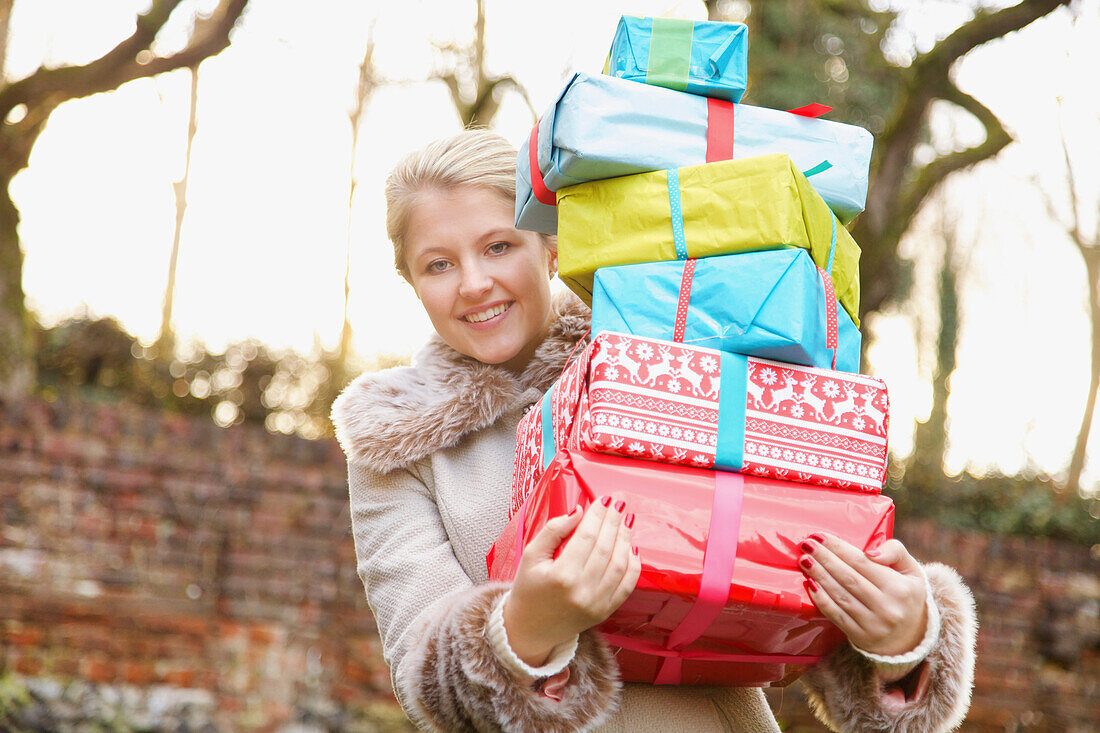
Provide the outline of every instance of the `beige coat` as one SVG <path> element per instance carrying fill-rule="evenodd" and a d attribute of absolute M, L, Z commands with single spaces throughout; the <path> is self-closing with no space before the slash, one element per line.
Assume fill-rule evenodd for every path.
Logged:
<path fill-rule="evenodd" d="M 760 689 L 667 687 L 619 683 L 613 658 L 595 631 L 582 634 L 560 702 L 545 696 L 538 685 L 501 662 L 485 635 L 487 619 L 505 586 L 488 583 L 485 554 L 507 522 L 517 422 L 559 375 L 568 356 L 588 328 L 588 310 L 568 293 L 556 305 L 560 315 L 521 377 L 456 353 L 435 336 L 410 367 L 363 375 L 334 403 L 333 415 L 337 436 L 348 457 L 351 515 L 360 575 L 377 622 L 398 699 L 411 718 L 424 729 L 492 731 L 779 731 Z M 971 596 L 956 574 L 944 565 L 924 566 L 942 621 L 939 637 L 923 664 L 898 683 L 884 686 L 874 665 L 846 645 L 804 675 L 815 714 L 834 729 L 848 731 L 935 731 L 957 727 L 968 707 L 973 674 L 976 623 Z"/>

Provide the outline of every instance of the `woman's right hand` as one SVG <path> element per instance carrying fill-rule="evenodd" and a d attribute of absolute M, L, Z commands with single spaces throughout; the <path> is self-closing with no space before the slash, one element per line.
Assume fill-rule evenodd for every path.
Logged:
<path fill-rule="evenodd" d="M 571 514 L 551 519 L 535 536 L 525 549 L 503 611 L 503 620 L 509 644 L 520 659 L 535 668 L 544 664 L 555 646 L 604 621 L 622 604 L 633 590 L 640 574 L 641 564 L 631 544 L 634 517 L 620 501 L 611 506 L 610 497 L 602 497 L 582 513 L 578 505 Z M 575 529 L 556 559 L 554 553 L 562 542 Z"/>

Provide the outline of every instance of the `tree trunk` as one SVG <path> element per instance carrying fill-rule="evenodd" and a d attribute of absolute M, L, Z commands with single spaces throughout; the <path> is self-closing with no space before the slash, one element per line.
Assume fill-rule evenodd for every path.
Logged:
<path fill-rule="evenodd" d="M 1084 412 L 1078 433 L 1067 477 L 1065 497 L 1071 496 L 1079 491 L 1081 477 L 1086 462 L 1088 441 L 1091 433 L 1098 391 L 1100 391 L 1100 249 L 1094 248 L 1081 249 L 1085 262 L 1088 281 L 1091 335 L 1090 366 L 1090 381 Z"/>
<path fill-rule="evenodd" d="M 8 38 L 8 28 L 14 0 L 0 0 L 0 86 L 2 86 L 6 76 L 6 53 Z"/>
<path fill-rule="evenodd" d="M 944 461 L 947 443 L 947 404 L 950 394 L 949 381 L 956 367 L 959 317 L 958 302 L 958 275 L 952 254 L 956 249 L 953 232 L 947 224 L 942 229 L 944 248 L 939 280 L 939 331 L 936 342 L 932 382 L 933 394 L 932 407 L 927 421 L 918 424 L 915 433 L 913 457 L 906 472 L 905 486 L 914 488 L 924 496 L 934 496 L 936 487 L 944 476 Z"/>
<path fill-rule="evenodd" d="M 351 258 L 353 215 L 353 205 L 358 183 L 355 171 L 361 121 L 376 87 L 382 83 L 373 61 L 374 41 L 374 23 L 372 22 L 368 31 L 368 38 L 363 57 L 360 63 L 356 89 L 355 104 L 348 114 L 351 134 L 349 162 L 349 193 L 347 201 L 345 274 L 344 279 L 344 306 L 343 319 L 336 361 L 337 374 L 332 376 L 337 380 L 339 388 L 343 388 L 352 375 L 349 363 L 353 333 L 349 315 Z"/>
<path fill-rule="evenodd" d="M 182 231 L 187 205 L 187 191 L 194 139 L 197 129 L 197 111 L 198 69 L 197 65 L 189 68 L 191 78 L 188 123 L 184 173 L 181 180 L 173 183 L 173 190 L 175 195 L 176 213 L 173 243 L 171 250 L 167 282 L 162 307 L 162 316 L 159 333 L 156 343 L 157 356 L 170 361 L 175 355 L 175 337 L 172 321 L 177 265 Z"/>
<path fill-rule="evenodd" d="M 8 186 L 10 178 L 0 178 L 0 402 L 19 399 L 30 394 L 35 382 L 33 335 L 29 315 L 26 310 L 22 280 L 23 253 L 19 244 L 18 233 L 19 214 L 10 195 Z"/>

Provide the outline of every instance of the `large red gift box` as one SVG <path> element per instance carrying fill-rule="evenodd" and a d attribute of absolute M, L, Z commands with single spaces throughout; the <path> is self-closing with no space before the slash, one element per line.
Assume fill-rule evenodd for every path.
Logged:
<path fill-rule="evenodd" d="M 765 686 L 789 684 L 808 666 L 843 642 L 843 634 L 817 611 L 804 586 L 804 576 L 797 566 L 800 542 L 813 532 L 826 531 L 864 550 L 876 547 L 892 536 L 893 502 L 887 497 L 719 471 L 688 468 L 569 449 L 559 451 L 488 554 L 489 574 L 494 579 L 511 580 L 524 546 L 548 520 L 606 495 L 626 502 L 626 510 L 636 515 L 632 537 L 642 562 L 642 573 L 633 595 L 599 628 L 609 643 L 620 648 L 617 658 L 624 680 L 663 684 Z"/>
<path fill-rule="evenodd" d="M 597 335 L 580 357 L 569 366 L 541 403 L 524 417 L 518 429 L 512 508 L 513 514 L 559 446 L 571 445 L 602 453 L 869 492 L 880 492 L 886 477 L 889 403 L 885 382 L 868 376 L 782 363 L 675 342 L 605 331 Z"/>

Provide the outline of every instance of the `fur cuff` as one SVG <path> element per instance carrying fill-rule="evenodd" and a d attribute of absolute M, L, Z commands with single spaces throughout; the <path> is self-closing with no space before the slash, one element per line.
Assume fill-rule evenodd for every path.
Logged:
<path fill-rule="evenodd" d="M 977 621 L 973 597 L 956 572 L 944 564 L 928 564 L 924 569 L 940 618 L 939 636 L 923 663 L 896 686 L 886 685 L 875 665 L 847 644 L 807 671 L 803 678 L 813 713 L 833 731 L 864 731 L 910 733 L 953 730 L 961 724 L 969 707 L 974 674 Z M 904 684 L 914 678 L 919 689 L 915 695 Z"/>
<path fill-rule="evenodd" d="M 402 661 L 402 673 L 397 676 L 402 699 L 410 705 L 414 718 L 431 729 L 445 731 L 540 731 L 559 732 L 591 730 L 604 722 L 615 709 L 621 686 L 612 654 L 595 633 L 588 631 L 579 637 L 576 652 L 569 664 L 568 684 L 560 691 L 560 702 L 540 692 L 534 680 L 520 678 L 497 655 L 487 633 L 492 613 L 508 586 L 503 584 L 480 585 L 453 598 L 432 618 Z"/>

